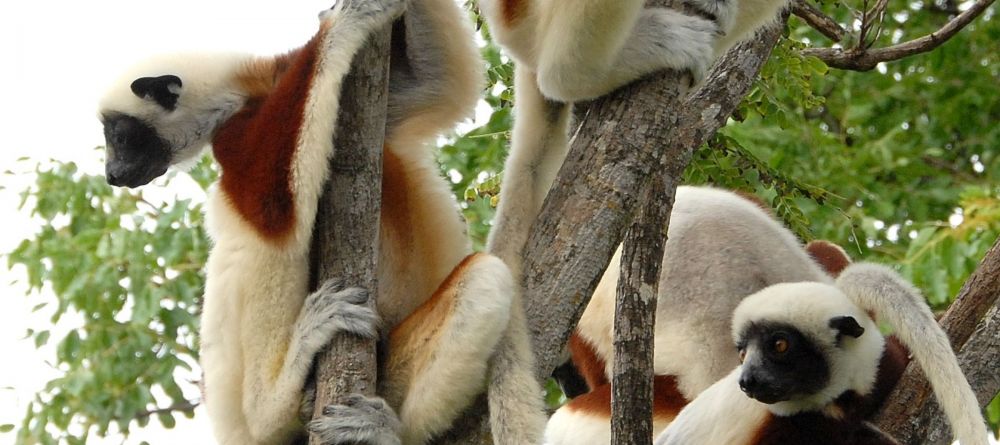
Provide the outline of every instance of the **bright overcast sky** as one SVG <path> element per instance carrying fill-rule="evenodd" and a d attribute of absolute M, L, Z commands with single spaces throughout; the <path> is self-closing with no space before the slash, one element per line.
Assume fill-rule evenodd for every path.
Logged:
<path fill-rule="evenodd" d="M 34 163 L 16 163 L 17 158 L 28 156 L 35 162 L 54 158 L 77 161 L 88 173 L 102 174 L 102 154 L 92 148 L 103 144 L 103 136 L 96 115 L 96 103 L 106 83 L 133 62 L 151 54 L 178 51 L 239 51 L 266 54 L 286 51 L 304 43 L 318 28 L 317 12 L 332 5 L 332 0 L 291 1 L 287 2 L 183 0 L 165 2 L 102 0 L 86 2 L 46 1 L 7 1 L 0 16 L 0 53 L 5 57 L 0 75 L 0 126 L 3 130 L 3 147 L 0 151 L 0 171 L 21 172 Z M 56 372 L 42 360 L 53 357 L 51 350 L 38 353 L 29 341 L 20 340 L 28 326 L 45 326 L 47 315 L 30 314 L 29 309 L 43 297 L 24 298 L 24 286 L 11 283 L 22 275 L 6 272 L 6 258 L 0 259 L 0 348 L 4 356 L 0 370 L 0 424 L 13 423 L 18 426 L 32 395 Z M 17 193 L 30 183 L 31 176 L 0 176 L 0 214 L 0 252 L 10 252 L 20 240 L 34 232 L 39 224 L 16 212 Z M 200 413 L 196 422 L 179 422 L 174 431 L 137 432 L 124 443 L 135 444 L 148 439 L 153 445 L 175 443 L 203 444 L 212 443 L 205 416 Z M 13 443 L 13 433 L 0 434 L 0 444 Z M 121 438 L 106 443 L 122 443 Z"/>

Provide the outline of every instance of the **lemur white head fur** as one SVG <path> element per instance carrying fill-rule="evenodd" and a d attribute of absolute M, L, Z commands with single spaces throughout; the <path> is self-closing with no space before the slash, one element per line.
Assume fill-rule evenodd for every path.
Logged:
<path fill-rule="evenodd" d="M 782 283 L 768 287 L 746 298 L 735 310 L 733 321 L 733 339 L 740 351 L 743 363 L 740 385 L 748 395 L 770 405 L 771 412 L 781 415 L 789 415 L 797 412 L 821 409 L 846 391 L 868 394 L 873 387 L 885 342 L 873 320 L 834 286 L 817 282 Z M 796 378 L 784 378 L 794 373 Z"/>
<path fill-rule="evenodd" d="M 215 129 L 242 107 L 246 100 L 246 94 L 233 88 L 233 81 L 239 67 L 246 63 L 247 56 L 235 54 L 211 55 L 178 54 L 153 58 L 134 67 L 120 77 L 104 95 L 99 104 L 98 116 L 104 126 L 107 148 L 106 172 L 109 183 L 131 187 L 144 185 L 164 173 L 169 166 L 192 162 L 209 143 Z"/>

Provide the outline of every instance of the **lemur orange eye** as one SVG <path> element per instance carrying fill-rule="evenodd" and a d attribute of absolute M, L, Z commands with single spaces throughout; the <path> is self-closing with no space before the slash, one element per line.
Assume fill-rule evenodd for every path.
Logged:
<path fill-rule="evenodd" d="M 773 345 L 773 350 L 778 353 L 783 353 L 787 351 L 789 346 L 788 341 L 784 339 L 776 339 Z"/>
<path fill-rule="evenodd" d="M 740 351 L 739 349 L 739 360 L 742 364 L 744 362 L 747 354 L 745 349 L 741 349 Z"/>

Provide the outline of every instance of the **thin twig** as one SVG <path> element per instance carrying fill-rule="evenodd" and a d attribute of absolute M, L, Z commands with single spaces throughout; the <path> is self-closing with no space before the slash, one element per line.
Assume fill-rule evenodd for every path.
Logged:
<path fill-rule="evenodd" d="M 880 63 L 897 60 L 910 56 L 931 51 L 947 41 L 975 19 L 995 1 L 993 0 L 978 0 L 968 9 L 954 18 L 937 31 L 910 41 L 884 48 L 870 49 L 863 49 L 855 48 L 846 50 L 838 48 L 809 48 L 802 51 L 803 55 L 816 57 L 824 61 L 828 66 L 840 69 L 859 71 L 867 71 L 872 69 Z"/>
<path fill-rule="evenodd" d="M 150 417 L 156 415 L 179 411 L 182 412 L 187 412 L 192 411 L 201 404 L 197 402 L 186 401 L 178 403 L 162 408 L 158 408 L 147 410 L 138 411 L 133 416 L 133 420 L 137 420 Z"/>
<path fill-rule="evenodd" d="M 834 20 L 825 14 L 806 0 L 798 0 L 792 3 L 791 12 L 802 20 L 811 27 L 825 36 L 834 42 L 841 42 L 847 31 Z"/>

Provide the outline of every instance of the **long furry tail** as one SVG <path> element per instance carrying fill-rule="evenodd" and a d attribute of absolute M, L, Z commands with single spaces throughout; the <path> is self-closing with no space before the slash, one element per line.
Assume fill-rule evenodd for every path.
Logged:
<path fill-rule="evenodd" d="M 880 265 L 861 263 L 846 267 L 835 283 L 854 303 L 873 314 L 876 320 L 888 322 L 895 330 L 895 334 L 910 350 L 927 377 L 950 422 L 953 434 L 957 437 L 962 445 L 987 445 L 988 434 L 979 404 L 958 363 L 947 337 L 936 321 L 920 292 L 891 269 Z"/>

